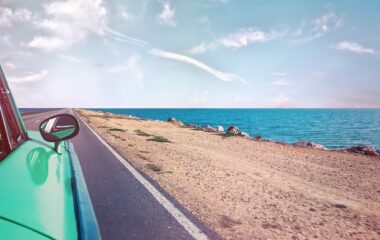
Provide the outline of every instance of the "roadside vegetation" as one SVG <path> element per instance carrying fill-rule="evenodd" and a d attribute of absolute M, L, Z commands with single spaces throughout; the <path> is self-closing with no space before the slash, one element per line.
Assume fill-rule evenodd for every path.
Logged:
<path fill-rule="evenodd" d="M 111 128 L 107 131 L 113 132 L 111 131 L 124 132 L 126 131 L 124 129 L 116 128 Z"/>
<path fill-rule="evenodd" d="M 150 134 L 138 129 L 139 130 L 135 130 L 135 132 L 138 136 L 149 137 L 153 137 L 148 139 L 146 140 L 148 141 L 160 142 L 165 143 L 173 143 L 170 140 L 165 137 L 161 136 L 157 136 Z"/>
<path fill-rule="evenodd" d="M 149 137 L 153 135 L 147 133 L 143 131 L 138 129 L 139 130 L 135 130 L 135 133 L 140 136 Z"/>
<path fill-rule="evenodd" d="M 148 139 L 148 141 L 152 141 L 166 143 L 172 143 L 171 141 L 164 137 L 160 136 L 155 136 L 152 138 Z"/>
<path fill-rule="evenodd" d="M 149 163 L 145 165 L 147 166 L 146 167 L 152 170 L 152 171 L 159 172 L 161 171 L 161 167 L 158 166 L 154 164 L 150 163 Z"/>

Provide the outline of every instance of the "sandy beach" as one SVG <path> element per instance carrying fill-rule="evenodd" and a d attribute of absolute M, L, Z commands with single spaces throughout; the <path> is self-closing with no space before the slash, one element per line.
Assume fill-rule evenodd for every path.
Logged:
<path fill-rule="evenodd" d="M 205 132 L 189 127 L 182 127 L 166 122 L 137 119 L 85 110 L 77 110 L 84 120 L 137 169 L 147 174 L 180 203 L 224 239 L 380 239 L 380 158 L 356 154 L 295 147 L 290 145 L 259 141 L 237 136 L 227 136 L 211 132 Z"/>

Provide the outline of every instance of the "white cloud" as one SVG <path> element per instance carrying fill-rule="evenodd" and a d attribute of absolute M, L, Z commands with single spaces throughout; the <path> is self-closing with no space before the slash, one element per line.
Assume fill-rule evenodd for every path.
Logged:
<path fill-rule="evenodd" d="M 44 69 L 38 73 L 30 73 L 23 76 L 15 77 L 10 76 L 10 78 L 11 82 L 18 83 L 31 83 L 36 82 L 42 79 L 48 75 L 48 70 Z"/>
<path fill-rule="evenodd" d="M 107 26 L 106 19 L 107 12 L 103 4 L 102 0 L 66 0 L 64 1 L 55 1 L 44 5 L 44 12 L 47 17 L 39 19 L 35 22 L 35 26 L 40 29 L 47 31 L 48 35 L 35 36 L 27 45 L 27 46 L 44 50 L 62 49 L 66 49 L 83 40 L 90 34 L 103 35 Z"/>
<path fill-rule="evenodd" d="M 338 29 L 343 25 L 343 18 L 337 16 L 334 12 L 330 12 L 313 20 L 312 22 L 308 23 L 303 22 L 299 28 L 294 31 L 292 35 L 296 38 L 291 42 L 297 43 L 301 43 L 308 42 L 321 37 L 330 32 L 336 31 Z"/>
<path fill-rule="evenodd" d="M 163 4 L 163 9 L 161 13 L 160 13 L 158 17 L 161 23 L 162 23 L 169 26 L 174 27 L 178 24 L 174 21 L 174 19 L 175 9 L 171 7 L 170 2 L 167 2 Z"/>
<path fill-rule="evenodd" d="M 15 21 L 16 22 L 28 21 L 32 18 L 32 14 L 29 10 L 22 8 L 14 10 L 11 9 L 7 7 L 0 7 L 0 27 L 11 27 Z"/>
<path fill-rule="evenodd" d="M 210 43 L 202 43 L 192 48 L 189 52 L 192 54 L 197 54 L 202 53 L 208 50 L 213 49 L 220 46 L 223 46 L 227 48 L 238 48 L 245 47 L 252 44 L 257 43 L 262 43 L 274 40 L 284 36 L 287 31 L 285 30 L 280 31 L 276 30 L 272 30 L 271 32 L 265 32 L 258 29 L 252 28 L 244 28 L 240 29 L 234 33 Z"/>
<path fill-rule="evenodd" d="M 281 78 L 279 79 L 278 79 L 272 82 L 273 86 L 274 85 L 284 86 L 289 85 L 289 82 L 287 78 Z"/>
<path fill-rule="evenodd" d="M 374 55 L 378 53 L 373 49 L 364 47 L 358 44 L 358 43 L 346 41 L 343 41 L 334 46 L 335 49 L 343 51 L 351 52 L 359 54 L 370 54 Z"/>
<path fill-rule="evenodd" d="M 221 72 L 209 66 L 204 63 L 184 55 L 179 54 L 165 51 L 158 49 L 153 49 L 149 52 L 152 54 L 159 57 L 170 59 L 192 65 L 214 76 L 220 80 L 226 82 L 235 80 L 239 80 L 243 82 L 243 83 L 247 83 L 245 81 L 238 76 L 234 74 Z"/>
<path fill-rule="evenodd" d="M 242 28 L 229 35 L 208 43 L 203 42 L 189 50 L 189 54 L 199 54 L 216 48 L 222 46 L 228 48 L 241 48 L 257 43 L 264 43 L 282 38 L 288 34 L 288 28 L 274 29 L 268 32 L 263 31 L 257 28 Z M 343 25 L 343 19 L 332 12 L 326 14 L 319 17 L 308 23 L 303 21 L 298 28 L 290 33 L 289 34 L 292 38 L 291 42 L 298 43 L 305 42 L 313 40 L 338 29 Z"/>
<path fill-rule="evenodd" d="M 328 32 L 333 31 L 340 27 L 342 24 L 342 19 L 337 17 L 334 12 L 330 12 L 330 13 L 324 15 L 314 20 L 314 27 L 313 31 L 318 35 L 321 35 Z"/>
<path fill-rule="evenodd" d="M 247 46 L 254 43 L 258 43 L 267 42 L 275 39 L 284 34 L 276 31 L 273 31 L 269 33 L 266 33 L 260 30 L 250 28 L 248 29 L 241 29 L 236 32 L 235 33 L 228 36 L 219 40 L 220 44 L 221 44 L 226 47 L 234 48 L 238 48 Z"/>
<path fill-rule="evenodd" d="M 37 48 L 49 51 L 49 50 L 60 49 L 64 49 L 71 45 L 73 43 L 71 42 L 66 42 L 65 39 L 64 39 L 57 37 L 51 37 L 39 36 L 35 36 L 27 45 L 27 46 L 33 48 Z"/>

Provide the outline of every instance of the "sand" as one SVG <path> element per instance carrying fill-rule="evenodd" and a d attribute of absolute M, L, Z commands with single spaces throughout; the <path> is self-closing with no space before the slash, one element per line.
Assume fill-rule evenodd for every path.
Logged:
<path fill-rule="evenodd" d="M 99 134 L 137 169 L 147 174 L 180 203 L 224 239 L 380 239 L 380 158 L 341 152 L 302 148 L 270 142 L 261 142 L 241 137 L 227 137 L 216 134 L 173 125 L 165 122 L 133 119 L 90 111 L 79 110 L 79 112 L 95 131 Z M 154 136 L 163 136 L 171 142 L 150 141 Z"/>

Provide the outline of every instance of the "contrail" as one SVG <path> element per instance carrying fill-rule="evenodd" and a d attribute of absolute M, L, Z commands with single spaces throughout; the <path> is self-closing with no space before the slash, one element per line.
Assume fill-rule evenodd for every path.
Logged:
<path fill-rule="evenodd" d="M 140 39 L 129 37 L 124 34 L 121 33 L 117 31 L 113 30 L 109 28 L 107 28 L 106 31 L 108 33 L 114 37 L 117 41 L 123 42 L 134 45 L 139 47 L 146 48 L 148 44 L 147 42 Z"/>
<path fill-rule="evenodd" d="M 126 35 L 117 31 L 116 31 L 109 28 L 105 31 L 112 36 L 115 40 L 129 44 L 140 47 L 146 50 L 150 54 L 159 57 L 173 60 L 192 65 L 212 75 L 218 79 L 222 81 L 227 82 L 236 80 L 240 81 L 244 84 L 249 84 L 243 79 L 235 74 L 230 73 L 226 73 L 213 68 L 206 64 L 200 61 L 190 57 L 181 54 L 165 51 L 160 49 L 154 48 L 149 47 L 149 43 L 143 40 L 126 36 Z"/>

